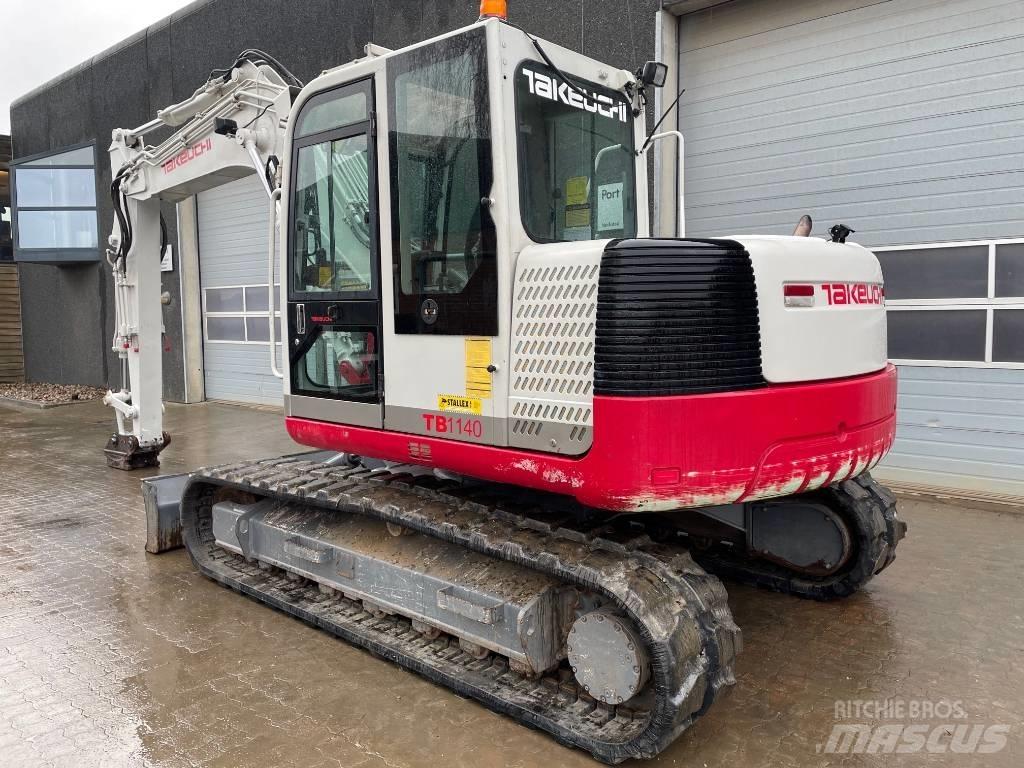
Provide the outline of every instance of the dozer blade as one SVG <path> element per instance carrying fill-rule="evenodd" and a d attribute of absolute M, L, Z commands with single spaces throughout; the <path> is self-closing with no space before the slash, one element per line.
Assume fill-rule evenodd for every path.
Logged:
<path fill-rule="evenodd" d="M 183 539 L 196 566 L 209 577 L 293 615 L 558 739 L 609 763 L 652 756 L 663 750 L 734 681 L 733 664 L 741 641 L 720 582 L 696 565 L 682 546 L 656 544 L 646 537 L 519 505 L 490 486 L 482 489 L 391 469 L 382 471 L 327 466 L 296 457 L 198 471 L 187 484 L 181 506 Z M 461 553 L 463 573 L 451 564 Z"/>

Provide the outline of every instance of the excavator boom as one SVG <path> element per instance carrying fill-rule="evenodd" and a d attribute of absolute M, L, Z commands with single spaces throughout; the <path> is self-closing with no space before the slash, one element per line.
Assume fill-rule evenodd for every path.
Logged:
<path fill-rule="evenodd" d="M 104 449 L 109 465 L 128 470 L 158 464 L 158 455 L 171 439 L 162 427 L 162 307 L 160 261 L 166 247 L 166 228 L 160 212 L 161 201 L 176 202 L 228 181 L 256 173 L 270 196 L 279 185 L 277 173 L 284 150 L 284 129 L 294 90 L 302 85 L 269 56 L 258 51 L 244 51 L 230 68 L 216 75 L 186 100 L 159 111 L 156 119 L 137 128 L 113 130 L 110 156 L 112 175 L 111 195 L 116 215 L 106 254 L 113 276 L 116 314 L 113 348 L 121 360 L 121 389 L 108 392 L 103 401 L 116 411 L 117 430 Z M 166 127 L 177 129 L 157 145 L 146 144 L 146 136 Z"/>

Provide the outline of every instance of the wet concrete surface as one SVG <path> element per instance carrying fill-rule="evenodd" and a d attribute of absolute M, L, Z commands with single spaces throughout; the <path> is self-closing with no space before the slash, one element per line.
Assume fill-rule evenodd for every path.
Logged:
<path fill-rule="evenodd" d="M 155 556 L 144 553 L 145 525 L 139 486 L 142 474 L 106 469 L 101 450 L 113 419 L 100 402 L 44 411 L 0 407 L 0 766 L 363 766 L 594 766 L 593 760 L 281 614 L 198 577 L 183 550 Z M 746 639 L 735 688 L 667 751 L 649 764 L 686 766 L 953 765 L 1016 766 L 1024 762 L 1024 515 L 907 499 L 900 507 L 911 528 L 895 564 L 862 593 L 841 603 L 817 604 L 729 584 L 730 604 Z M 165 453 L 162 472 L 301 450 L 285 435 L 280 414 L 215 404 L 167 407 L 167 423 L 175 441 Z M 828 745 L 835 725 L 868 726 L 868 742 Z M 878 719 L 854 710 L 856 704 L 889 699 L 891 718 Z M 974 726 L 982 729 L 978 747 L 970 749 Z"/>

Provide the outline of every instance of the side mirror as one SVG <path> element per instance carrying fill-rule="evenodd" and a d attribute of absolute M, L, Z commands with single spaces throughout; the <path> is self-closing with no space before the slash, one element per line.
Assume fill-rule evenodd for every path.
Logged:
<path fill-rule="evenodd" d="M 639 81 L 645 86 L 653 86 L 657 88 L 663 87 L 666 80 L 668 69 L 668 65 L 655 61 L 648 61 L 637 71 L 636 75 Z"/>

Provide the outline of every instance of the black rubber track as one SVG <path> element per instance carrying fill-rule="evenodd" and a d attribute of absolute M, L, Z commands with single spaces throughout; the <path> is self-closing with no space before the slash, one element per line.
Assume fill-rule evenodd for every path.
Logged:
<path fill-rule="evenodd" d="M 820 600 L 832 600 L 852 595 L 894 561 L 898 543 L 906 534 L 907 526 L 898 516 L 894 496 L 866 472 L 857 477 L 805 495 L 807 499 L 822 503 L 839 514 L 850 528 L 852 552 L 845 566 L 837 573 L 817 579 L 795 574 L 780 566 L 764 561 L 737 558 L 716 547 L 704 552 L 693 552 L 695 559 L 707 570 L 724 578 L 803 597 Z"/>
<path fill-rule="evenodd" d="M 657 755 L 710 706 L 721 690 L 735 682 L 733 665 L 742 641 L 719 580 L 698 567 L 685 549 L 605 528 L 571 527 L 474 501 L 472 490 L 432 478 L 405 474 L 398 468 L 376 473 L 362 468 L 329 467 L 296 456 L 197 471 L 192 475 L 182 498 L 183 539 L 195 565 L 206 576 L 315 625 L 527 725 L 547 731 L 564 744 L 579 747 L 607 764 Z M 373 618 L 349 600 L 321 595 L 315 583 L 291 581 L 224 551 L 213 540 L 210 517 L 212 504 L 219 498 L 241 493 L 374 517 L 551 575 L 563 582 L 598 593 L 630 618 L 646 644 L 652 676 L 642 694 L 619 708 L 601 704 L 580 690 L 565 667 L 536 681 L 516 674 L 498 656 L 479 662 L 442 640 L 431 642 L 412 630 L 408 622 L 397 617 Z"/>

